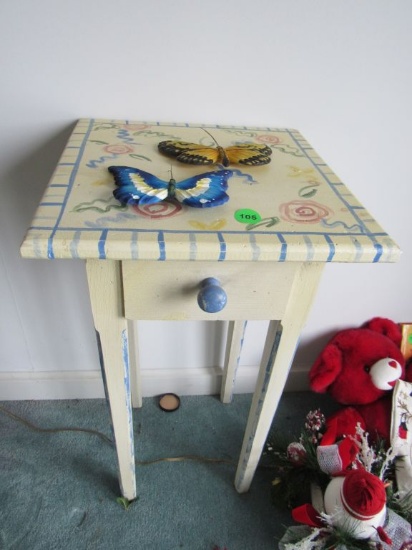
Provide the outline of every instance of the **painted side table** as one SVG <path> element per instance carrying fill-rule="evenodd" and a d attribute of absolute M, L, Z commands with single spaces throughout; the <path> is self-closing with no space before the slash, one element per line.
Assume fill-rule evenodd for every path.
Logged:
<path fill-rule="evenodd" d="M 137 347 L 129 345 L 132 320 L 228 320 L 229 325 L 221 394 L 222 402 L 230 402 L 246 319 L 270 320 L 266 341 L 236 474 L 235 485 L 239 492 L 248 491 L 285 384 L 300 334 L 313 299 L 324 265 L 329 262 L 393 262 L 399 259 L 399 248 L 297 131 L 279 128 L 256 128 L 82 119 L 77 123 L 20 249 L 24 258 L 54 259 L 65 258 L 86 260 L 90 296 L 116 441 L 121 492 L 130 501 L 136 497 L 135 467 L 132 422 L 132 405 L 141 406 Z M 141 169 L 169 182 L 171 169 L 177 182 L 206 171 L 223 168 L 182 164 L 159 153 L 158 143 L 167 139 L 214 145 L 205 128 L 223 148 L 243 141 L 265 144 L 272 149 L 271 163 L 261 166 L 232 165 L 228 184 L 229 202 L 210 208 L 193 208 L 173 200 L 153 204 L 122 205 L 113 196 L 114 182 L 108 166 L 129 166 Z M 226 297 L 224 308 L 212 312 L 202 309 L 202 295 L 211 278 L 218 281 Z"/>

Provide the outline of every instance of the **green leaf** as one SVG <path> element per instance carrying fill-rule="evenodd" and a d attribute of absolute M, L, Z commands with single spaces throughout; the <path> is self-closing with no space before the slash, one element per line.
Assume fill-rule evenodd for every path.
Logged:
<path fill-rule="evenodd" d="M 266 218 L 262 219 L 258 222 L 253 224 L 249 224 L 246 226 L 246 230 L 252 230 L 262 226 L 267 227 L 271 227 L 275 225 L 280 222 L 279 218 L 275 217 Z"/>
<path fill-rule="evenodd" d="M 123 497 L 118 497 L 116 500 L 116 502 L 122 506 L 126 510 L 128 509 L 133 501 L 129 501 L 127 498 Z"/>
<path fill-rule="evenodd" d="M 136 159 L 142 160 L 146 160 L 151 162 L 151 159 L 142 155 L 134 154 L 130 154 L 129 156 Z"/>
<path fill-rule="evenodd" d="M 317 192 L 317 190 L 315 187 L 311 186 L 307 186 L 300 189 L 299 194 L 300 197 L 305 198 L 310 198 L 314 196 Z"/>

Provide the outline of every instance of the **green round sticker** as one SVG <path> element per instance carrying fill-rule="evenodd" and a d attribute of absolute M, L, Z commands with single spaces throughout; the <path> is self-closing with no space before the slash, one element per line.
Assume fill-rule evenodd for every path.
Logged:
<path fill-rule="evenodd" d="M 259 222 L 262 219 L 259 213 L 254 210 L 244 208 L 246 209 L 241 209 L 237 210 L 234 214 L 235 219 L 240 223 L 251 224 Z"/>

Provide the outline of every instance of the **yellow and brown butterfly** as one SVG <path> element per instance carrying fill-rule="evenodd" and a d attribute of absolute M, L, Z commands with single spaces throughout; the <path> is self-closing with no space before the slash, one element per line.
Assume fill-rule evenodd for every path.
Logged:
<path fill-rule="evenodd" d="M 210 135 L 215 142 L 217 146 L 206 146 L 189 142 L 168 140 L 160 142 L 158 146 L 160 152 L 183 163 L 197 165 L 205 165 L 222 164 L 225 168 L 231 164 L 240 164 L 250 166 L 258 166 L 268 164 L 271 160 L 272 149 L 264 144 L 246 143 L 230 146 L 225 148 L 221 147 L 207 130 L 203 130 Z"/>

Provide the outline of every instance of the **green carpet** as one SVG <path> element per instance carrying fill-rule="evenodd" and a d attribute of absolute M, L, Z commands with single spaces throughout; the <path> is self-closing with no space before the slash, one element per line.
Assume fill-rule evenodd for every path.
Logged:
<path fill-rule="evenodd" d="M 212 550 L 216 548 L 231 550 L 263 550 L 276 549 L 278 540 L 292 522 L 288 512 L 282 513 L 271 503 L 272 471 L 259 467 L 249 493 L 240 495 L 234 490 L 233 481 L 251 399 L 251 395 L 236 395 L 231 405 L 223 405 L 216 396 L 182 397 L 180 409 L 170 414 L 160 410 L 155 398 L 144 398 L 142 409 L 134 411 L 134 428 L 136 444 L 136 460 L 153 461 L 160 458 L 188 455 L 229 460 L 234 464 L 188 460 L 173 462 L 163 461 L 145 465 L 137 464 L 138 499 L 126 509 L 117 501 L 119 494 L 115 453 L 113 446 L 96 434 L 72 431 L 39 432 L 0 411 L 0 548 L 7 550 L 112 550 L 132 549 L 145 550 Z M 100 432 L 111 438 L 109 412 L 105 400 L 71 400 L 67 401 L 24 401 L 2 402 L 1 406 L 37 426 L 44 428 L 78 427 Z M 273 429 L 290 436 L 299 434 L 308 411 L 322 405 L 322 399 L 312 393 L 286 393 L 281 401 Z"/>

